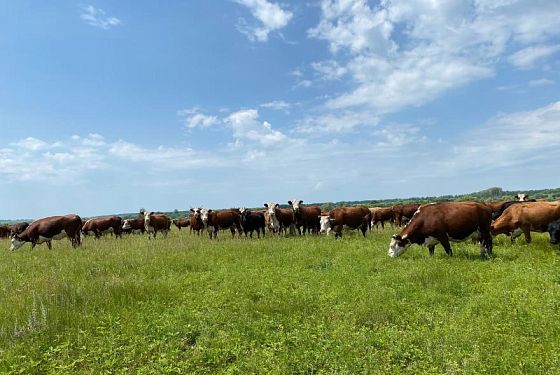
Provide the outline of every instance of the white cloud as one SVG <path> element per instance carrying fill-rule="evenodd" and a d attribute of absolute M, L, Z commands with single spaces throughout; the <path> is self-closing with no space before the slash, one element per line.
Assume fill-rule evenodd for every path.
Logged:
<path fill-rule="evenodd" d="M 229 115 L 224 121 L 232 127 L 234 137 L 240 140 L 247 140 L 259 143 L 263 145 L 270 145 L 277 144 L 286 140 L 288 138 L 284 134 L 277 130 L 273 130 L 271 124 L 266 121 L 260 123 L 258 111 L 254 109 L 249 109 L 245 110 L 240 110 Z"/>
<path fill-rule="evenodd" d="M 186 127 L 191 129 L 194 128 L 207 128 L 218 124 L 221 122 L 219 118 L 215 116 L 206 115 L 201 112 L 199 108 L 195 107 L 195 108 L 185 110 L 181 110 L 177 112 L 178 116 L 183 117 L 183 120 Z"/>
<path fill-rule="evenodd" d="M 297 125 L 295 131 L 298 133 L 310 134 L 341 133 L 349 132 L 361 126 L 376 126 L 380 120 L 372 114 L 365 111 L 345 111 L 342 113 L 330 113 L 314 116 L 309 116 L 300 121 Z"/>
<path fill-rule="evenodd" d="M 544 78 L 542 78 L 540 79 L 531 80 L 527 83 L 531 86 L 539 86 L 554 85 L 556 81 Z"/>
<path fill-rule="evenodd" d="M 17 146 L 22 148 L 26 150 L 35 151 L 41 150 L 44 149 L 49 148 L 49 144 L 46 142 L 36 138 L 32 137 L 28 137 L 12 144 L 13 146 Z"/>
<path fill-rule="evenodd" d="M 106 30 L 110 29 L 121 24 L 121 20 L 115 17 L 111 16 L 107 16 L 104 10 L 95 7 L 91 5 L 82 8 L 82 12 L 80 16 L 86 23 L 92 26 L 100 28 Z"/>
<path fill-rule="evenodd" d="M 508 57 L 508 60 L 511 64 L 520 69 L 530 69 L 535 67 L 539 61 L 541 61 L 554 54 L 560 51 L 560 44 L 555 45 L 539 45 L 535 46 L 527 47 L 516 52 Z"/>
<path fill-rule="evenodd" d="M 292 19 L 293 15 L 290 11 L 283 9 L 276 3 L 265 0 L 235 0 L 236 2 L 249 8 L 253 17 L 257 19 L 260 25 L 258 26 L 250 26 L 245 19 L 241 18 L 237 25 L 239 30 L 248 36 L 248 38 L 252 41 L 266 42 L 270 33 L 277 30 L 284 28 L 289 22 Z"/>
<path fill-rule="evenodd" d="M 261 104 L 261 107 L 274 110 L 286 110 L 290 108 L 291 108 L 291 104 L 287 102 L 280 100 L 275 100 L 277 101 L 273 101 Z"/>
<path fill-rule="evenodd" d="M 383 0 L 376 6 L 365 0 L 321 0 L 321 18 L 319 24 L 307 32 L 310 37 L 326 40 L 332 53 L 332 58 L 311 65 L 323 78 L 334 79 L 348 75 L 351 79 L 351 88 L 326 101 L 324 110 L 333 112 L 346 109 L 371 111 L 378 115 L 398 111 L 406 107 L 422 105 L 452 89 L 493 75 L 496 66 L 512 48 L 523 48 L 508 59 L 514 64 L 521 67 L 536 65 L 557 51 L 557 46 L 549 43 L 560 35 L 560 1 L 542 1 L 537 4 L 529 0 L 488 1 L 482 0 L 460 2 L 452 0 L 437 1 L 427 0 L 410 1 L 406 0 Z"/>

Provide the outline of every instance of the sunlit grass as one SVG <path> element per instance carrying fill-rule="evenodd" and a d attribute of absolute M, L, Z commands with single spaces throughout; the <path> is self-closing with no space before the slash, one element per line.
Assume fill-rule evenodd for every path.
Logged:
<path fill-rule="evenodd" d="M 557 248 L 549 244 L 545 235 L 535 235 L 533 244 L 526 245 L 522 239 L 512 246 L 504 235 L 495 239 L 493 260 L 479 260 L 479 246 L 466 243 L 453 244 L 454 256 L 450 259 L 439 246 L 434 257 L 429 257 L 427 249 L 413 247 L 397 260 L 386 257 L 391 229 L 371 231 L 365 240 L 357 233 L 347 233 L 342 240 L 324 237 L 270 238 L 258 240 L 232 239 L 227 232 L 220 233 L 218 242 L 174 230 L 167 239 L 148 240 L 142 235 L 118 240 L 109 237 L 96 241 L 88 237 L 83 247 L 74 250 L 67 241 L 54 242 L 52 252 L 41 246 L 29 252 L 29 245 L 11 254 L 7 241 L 0 241 L 4 254 L 0 263 L 0 372 L 43 373 L 74 372 L 97 373 L 103 372 L 278 373 L 560 373 L 560 275 Z"/>

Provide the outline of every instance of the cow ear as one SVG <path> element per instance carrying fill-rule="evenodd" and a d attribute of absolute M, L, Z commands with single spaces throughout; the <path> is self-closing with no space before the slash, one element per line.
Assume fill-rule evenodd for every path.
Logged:
<path fill-rule="evenodd" d="M 190 208 L 191 213 L 192 212 L 194 212 L 196 211 L 192 208 Z"/>
<path fill-rule="evenodd" d="M 209 213 L 210 213 L 214 210 L 210 209 L 206 211 L 208 212 Z"/>
<path fill-rule="evenodd" d="M 299 204 L 303 204 L 303 202 L 305 201 L 301 200 L 300 199 Z"/>
<path fill-rule="evenodd" d="M 288 203 L 291 207 L 293 205 L 291 200 L 289 200 Z"/>
<path fill-rule="evenodd" d="M 275 203 L 275 208 L 278 208 L 279 206 L 278 202 L 276 205 Z"/>
<path fill-rule="evenodd" d="M 265 202 L 264 207 L 268 208 L 269 207 L 267 203 L 266 204 Z"/>

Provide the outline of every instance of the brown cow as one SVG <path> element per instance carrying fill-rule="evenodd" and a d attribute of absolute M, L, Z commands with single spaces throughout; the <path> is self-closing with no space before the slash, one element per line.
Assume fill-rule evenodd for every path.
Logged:
<path fill-rule="evenodd" d="M 191 232 L 195 231 L 199 236 L 202 229 L 203 230 L 204 229 L 204 225 L 201 218 L 201 212 L 202 208 L 196 208 L 198 209 L 191 208 L 190 211 L 191 211 L 190 222 L 190 228 Z"/>
<path fill-rule="evenodd" d="M 149 212 L 145 212 L 144 217 L 144 225 L 145 229 L 148 234 L 148 239 L 156 238 L 158 231 L 162 233 L 165 238 L 170 230 L 171 224 L 171 219 L 167 216 L 165 214 Z"/>
<path fill-rule="evenodd" d="M 503 213 L 492 225 L 491 229 L 493 235 L 506 234 L 511 236 L 512 242 L 523 233 L 527 244 L 531 242 L 530 231 L 541 232 L 547 232 L 549 224 L 560 218 L 560 202 L 536 202 L 526 203 L 524 202 L 508 207 Z"/>
<path fill-rule="evenodd" d="M 176 219 L 172 220 L 173 224 L 180 230 L 184 227 L 185 228 L 190 226 L 190 220 L 186 218 L 179 218 L 181 219 Z"/>
<path fill-rule="evenodd" d="M 9 238 L 11 235 L 12 228 L 8 225 L 0 225 L 0 238 Z"/>
<path fill-rule="evenodd" d="M 324 215 L 319 216 L 321 226 L 320 231 L 326 231 L 328 236 L 331 228 L 335 231 L 335 239 L 342 236 L 342 230 L 344 226 L 354 229 L 360 229 L 364 237 L 367 230 L 370 226 L 371 218 L 371 211 L 366 207 L 340 207 L 332 209 L 328 214 L 328 216 Z"/>
<path fill-rule="evenodd" d="M 393 211 L 394 217 L 394 221 L 397 226 L 403 225 L 406 221 L 410 220 L 420 205 L 421 204 L 401 204 L 390 207 Z"/>
<path fill-rule="evenodd" d="M 492 212 L 490 208 L 482 203 L 472 202 L 440 202 L 420 206 L 416 213 L 405 228 L 399 234 L 392 237 L 389 248 L 388 255 L 394 257 L 401 255 L 412 243 L 428 247 L 430 254 L 433 255 L 436 243 L 441 243 L 448 255 L 453 255 L 449 240 L 456 241 L 472 238 L 480 239 L 481 245 L 481 256 L 490 255 L 492 251 L 492 238 L 490 233 L 491 217 Z"/>
<path fill-rule="evenodd" d="M 132 219 L 128 219 L 124 220 L 122 227 L 124 233 L 127 233 L 142 234 L 145 232 L 144 217 L 138 217 L 140 218 Z"/>
<path fill-rule="evenodd" d="M 210 239 L 217 238 L 218 229 L 230 229 L 233 239 L 235 236 L 235 230 L 236 228 L 240 236 L 242 230 L 240 220 L 240 213 L 239 209 L 233 209 L 217 211 L 202 209 L 200 217 L 205 227 L 208 231 Z"/>
<path fill-rule="evenodd" d="M 49 249 L 52 248 L 51 240 L 58 240 L 67 237 L 71 242 L 73 247 L 78 247 L 81 243 L 80 232 L 82 224 L 81 218 L 78 215 L 70 214 L 63 216 L 55 216 L 43 218 L 35 221 L 28 226 L 24 231 L 19 234 L 13 234 L 11 237 L 11 245 L 10 250 L 15 250 L 21 247 L 27 242 L 31 242 L 32 249 L 38 244 L 46 242 Z"/>
<path fill-rule="evenodd" d="M 271 224 L 270 225 L 271 231 L 277 230 L 279 234 L 295 234 L 295 229 L 294 216 L 293 212 L 291 208 L 280 208 L 278 203 L 265 203 L 264 205 L 267 209 L 267 217 Z"/>
<path fill-rule="evenodd" d="M 374 208 L 370 208 L 371 215 L 372 219 L 370 224 L 377 227 L 380 223 L 384 230 L 384 222 L 389 221 L 393 227 L 394 222 L 394 213 L 391 207 L 378 207 Z"/>
<path fill-rule="evenodd" d="M 305 234 L 307 230 L 308 232 L 318 234 L 320 229 L 320 222 L 321 208 L 318 206 L 303 206 L 303 200 L 292 200 L 287 202 L 292 208 L 295 225 L 297 229 L 299 234 L 301 234 L 301 228 L 303 228 L 303 234 Z"/>
<path fill-rule="evenodd" d="M 111 233 L 118 237 L 122 238 L 122 231 L 123 221 L 121 217 L 113 216 L 109 217 L 90 219 L 83 224 L 81 232 L 84 236 L 89 235 L 94 235 L 96 239 L 100 239 L 101 235 Z"/>

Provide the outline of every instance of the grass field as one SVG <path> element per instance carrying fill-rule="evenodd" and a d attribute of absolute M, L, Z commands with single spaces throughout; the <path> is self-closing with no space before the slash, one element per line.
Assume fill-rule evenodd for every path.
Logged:
<path fill-rule="evenodd" d="M 108 237 L 98 241 L 88 238 L 80 249 L 72 249 L 66 240 L 53 243 L 53 252 L 42 245 L 30 252 L 29 245 L 13 253 L 8 251 L 8 240 L 0 241 L 3 254 L 0 263 L 0 373 L 329 373 L 421 373 L 560 374 L 560 267 L 558 247 L 549 244 L 547 235 L 535 235 L 531 246 L 521 239 L 513 246 L 503 235 L 495 239 L 493 260 L 480 260 L 478 245 L 454 243 L 454 256 L 450 259 L 439 246 L 431 259 L 426 248 L 412 247 L 401 258 L 389 259 L 387 251 L 392 229 L 370 231 L 366 240 L 354 232 L 337 241 L 326 237 L 269 238 L 258 240 L 231 239 L 229 233 L 221 232 L 217 242 L 174 230 L 167 239 L 148 240 L 143 235 L 117 240 Z"/>

